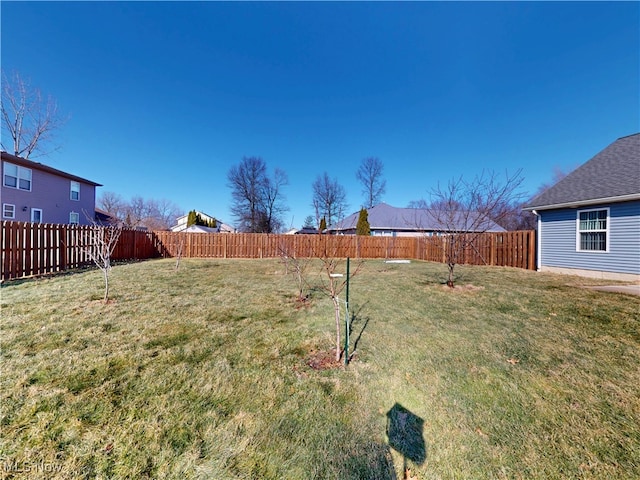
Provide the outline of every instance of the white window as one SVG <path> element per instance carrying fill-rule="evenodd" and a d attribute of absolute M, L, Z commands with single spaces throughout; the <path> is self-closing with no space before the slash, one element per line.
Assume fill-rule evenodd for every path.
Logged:
<path fill-rule="evenodd" d="M 42 209 L 31 208 L 31 222 L 34 223 L 42 223 Z"/>
<path fill-rule="evenodd" d="M 80 200 L 80 184 L 79 182 L 71 181 L 70 186 L 70 199 L 72 200 L 76 200 L 76 201 Z"/>
<path fill-rule="evenodd" d="M 3 217 L 5 218 L 14 219 L 15 217 L 15 205 L 11 204 L 3 204 Z"/>
<path fill-rule="evenodd" d="M 32 173 L 31 169 L 26 168 L 6 162 L 4 162 L 4 172 L 3 185 L 7 187 L 14 188 L 22 190 L 31 191 L 31 187 Z"/>
<path fill-rule="evenodd" d="M 69 221 L 70 224 L 78 225 L 79 223 L 79 213 L 75 212 L 71 212 L 70 214 Z"/>
<path fill-rule="evenodd" d="M 577 211 L 577 230 L 576 247 L 578 251 L 608 252 L 609 224 L 609 208 L 603 209 L 583 210 Z"/>

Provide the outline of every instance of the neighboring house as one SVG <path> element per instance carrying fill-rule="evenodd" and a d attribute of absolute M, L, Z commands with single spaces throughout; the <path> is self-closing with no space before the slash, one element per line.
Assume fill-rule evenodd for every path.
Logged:
<path fill-rule="evenodd" d="M 538 215 L 538 254 L 537 265 L 539 270 L 609 279 L 640 281 L 640 133 L 618 139 L 591 159 L 558 182 L 531 200 L 524 208 Z"/>
<path fill-rule="evenodd" d="M 109 226 L 121 226 L 123 223 L 114 216 L 103 210 L 95 207 L 95 220 L 98 225 Z"/>
<path fill-rule="evenodd" d="M 200 225 L 192 225 L 180 231 L 190 233 L 220 233 L 220 232 L 219 228 L 208 227 Z"/>
<path fill-rule="evenodd" d="M 1 151 L 2 177 L 1 197 L 2 207 L 2 220 L 42 223 L 69 224 L 91 224 L 94 220 L 96 189 L 100 184 L 53 168 L 46 165 L 16 156 Z"/>
<path fill-rule="evenodd" d="M 215 220 L 217 225 L 215 228 L 207 227 L 202 227 L 208 229 L 200 232 L 215 233 L 237 233 L 234 227 L 223 222 L 211 216 L 199 211 L 195 212 L 200 215 L 201 219 L 207 222 Z M 171 227 L 171 231 L 176 232 L 181 232 L 187 230 L 188 214 L 177 218 L 176 221 L 176 225 Z"/>
<path fill-rule="evenodd" d="M 381 203 L 368 210 L 368 220 L 370 227 L 371 235 L 394 236 L 405 236 L 440 235 L 450 233 L 436 218 L 432 210 L 426 209 L 393 207 L 385 203 Z M 473 214 L 465 215 L 459 214 L 459 223 L 456 227 L 457 231 L 471 230 L 469 226 L 463 223 L 475 223 L 481 225 L 481 231 L 494 232 L 502 232 L 506 230 L 487 218 L 482 222 L 475 222 L 476 217 L 470 218 Z M 326 233 L 339 234 L 355 234 L 359 215 L 359 211 L 347 217 L 335 225 L 328 228 Z"/>

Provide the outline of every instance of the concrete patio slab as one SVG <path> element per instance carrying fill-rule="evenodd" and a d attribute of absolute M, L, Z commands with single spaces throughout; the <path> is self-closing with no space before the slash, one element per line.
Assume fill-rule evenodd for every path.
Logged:
<path fill-rule="evenodd" d="M 586 288 L 594 290 L 610 292 L 622 293 L 640 296 L 640 284 L 634 284 L 632 285 L 616 285 L 594 286 L 589 286 L 584 288 Z"/>

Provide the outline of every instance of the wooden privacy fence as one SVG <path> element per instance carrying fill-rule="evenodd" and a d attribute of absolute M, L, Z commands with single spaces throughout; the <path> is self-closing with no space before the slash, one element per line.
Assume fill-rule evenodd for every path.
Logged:
<path fill-rule="evenodd" d="M 87 248 L 91 246 L 93 239 L 92 230 L 103 227 L 50 224 L 41 224 L 3 221 L 0 233 L 1 259 L 1 281 L 13 279 L 60 272 L 85 266 L 92 263 L 87 254 Z M 157 256 L 157 248 L 153 241 L 153 233 L 123 229 L 112 256 L 112 260 L 131 260 L 151 258 Z"/>
<path fill-rule="evenodd" d="M 124 229 L 112 256 L 113 260 L 138 260 L 159 257 L 212 258 L 276 258 L 284 256 L 313 257 L 325 255 L 341 258 L 415 259 L 439 262 L 445 262 L 445 250 L 452 237 L 409 237 L 258 234 L 215 234 L 156 231 L 152 232 Z M 91 262 L 85 251 L 92 241 L 91 229 L 103 227 L 3 222 L 0 242 L 2 251 L 0 280 L 6 280 L 59 272 L 84 266 Z M 506 266 L 528 269 L 535 269 L 535 231 L 518 231 L 499 233 L 485 233 L 474 236 L 473 242 L 462 251 L 456 263 L 463 264 Z"/>
<path fill-rule="evenodd" d="M 300 257 L 316 257 L 325 253 L 332 257 L 347 258 L 417 259 L 444 263 L 446 259 L 445 253 L 452 236 L 420 236 L 416 237 L 307 235 L 261 234 L 220 234 L 182 233 L 159 231 L 154 233 L 159 255 L 165 257 L 208 258 L 272 258 L 286 255 Z M 511 232 L 470 234 L 465 236 L 466 246 L 460 253 L 456 263 L 481 265 L 508 266 L 526 269 L 535 269 L 535 231 L 515 231 Z"/>

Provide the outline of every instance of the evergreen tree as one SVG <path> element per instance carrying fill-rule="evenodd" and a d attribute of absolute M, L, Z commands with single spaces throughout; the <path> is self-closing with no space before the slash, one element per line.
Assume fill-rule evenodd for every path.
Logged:
<path fill-rule="evenodd" d="M 369 236 L 371 233 L 370 229 L 370 225 L 368 221 L 368 212 L 364 207 L 360 211 L 358 220 L 356 228 L 356 234 L 359 235 Z"/>
<path fill-rule="evenodd" d="M 187 224 L 187 228 L 191 226 L 192 225 L 196 225 L 197 223 L 197 216 L 195 210 L 191 210 L 193 211 L 189 211 L 188 215 Z"/>
<path fill-rule="evenodd" d="M 324 216 L 323 216 L 320 221 L 320 225 L 319 227 L 320 233 L 324 232 L 324 229 L 325 231 L 327 227 L 326 223 L 326 220 Z"/>

